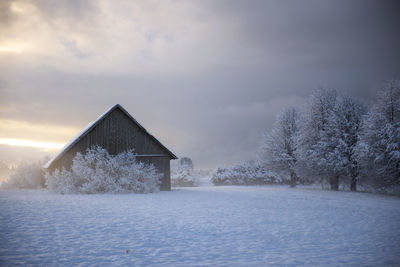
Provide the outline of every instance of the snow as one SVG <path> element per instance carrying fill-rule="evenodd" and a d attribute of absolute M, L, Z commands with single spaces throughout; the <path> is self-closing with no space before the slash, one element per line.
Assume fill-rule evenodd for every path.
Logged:
<path fill-rule="evenodd" d="M 217 187 L 179 188 L 172 191 L 149 194 L 62 195 L 43 190 L 0 191 L 0 265 L 83 266 L 265 266 L 393 266 L 400 264 L 400 198 L 362 193 L 338 192 L 287 188 L 282 186 L 223 186 Z"/>

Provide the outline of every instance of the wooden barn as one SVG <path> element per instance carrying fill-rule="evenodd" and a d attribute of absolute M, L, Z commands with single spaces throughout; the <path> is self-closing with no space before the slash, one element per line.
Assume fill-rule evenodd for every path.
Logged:
<path fill-rule="evenodd" d="M 98 145 L 104 148 L 111 154 L 115 155 L 119 153 L 130 149 L 134 149 L 138 161 L 154 164 L 158 171 L 163 174 L 160 189 L 167 191 L 171 189 L 170 176 L 170 160 L 178 158 L 140 124 L 120 105 L 116 104 L 99 117 L 98 119 L 91 123 L 83 130 L 52 159 L 43 167 L 50 172 L 63 168 L 70 169 L 73 159 L 77 152 L 85 153 L 87 149 L 95 145 Z"/>

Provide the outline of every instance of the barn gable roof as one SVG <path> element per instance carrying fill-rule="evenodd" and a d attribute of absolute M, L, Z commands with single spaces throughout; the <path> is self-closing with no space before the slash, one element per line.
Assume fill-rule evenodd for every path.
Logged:
<path fill-rule="evenodd" d="M 109 114 L 116 109 L 118 109 L 128 116 L 134 124 L 135 124 L 157 144 L 161 147 L 167 152 L 171 159 L 175 159 L 179 158 L 175 155 L 168 149 L 157 139 L 152 135 L 134 118 L 119 104 L 117 104 L 111 107 L 94 121 L 90 123 L 76 136 L 68 143 L 50 160 L 43 166 L 45 169 L 50 168 L 53 163 L 64 155 L 68 151 L 85 136 L 93 129 Z"/>

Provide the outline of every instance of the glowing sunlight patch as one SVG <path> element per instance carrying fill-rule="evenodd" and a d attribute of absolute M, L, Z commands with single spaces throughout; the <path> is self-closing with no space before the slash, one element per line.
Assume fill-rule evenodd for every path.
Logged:
<path fill-rule="evenodd" d="M 0 144 L 14 146 L 30 147 L 48 149 L 59 149 L 63 147 L 64 145 L 65 144 L 52 143 L 36 141 L 31 140 L 17 139 L 4 138 L 0 138 Z"/>
<path fill-rule="evenodd" d="M 21 53 L 22 51 L 22 49 L 18 47 L 6 46 L 0 46 L 0 53 Z"/>

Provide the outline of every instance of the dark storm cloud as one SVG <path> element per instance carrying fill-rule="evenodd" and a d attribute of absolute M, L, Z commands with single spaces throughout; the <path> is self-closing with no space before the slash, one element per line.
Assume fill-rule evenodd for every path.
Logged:
<path fill-rule="evenodd" d="M 209 167 L 254 158 L 263 132 L 270 129 L 277 112 L 287 105 L 302 107 L 310 91 L 321 86 L 335 88 L 369 103 L 386 80 L 398 77 L 400 73 L 399 5 L 394 1 L 228 1 L 151 3 L 131 7 L 122 2 L 111 4 L 107 2 L 76 1 L 54 2 L 36 1 L 38 20 L 47 25 L 41 36 L 51 36 L 49 50 L 58 48 L 51 53 L 38 56 L 34 54 L 32 60 L 0 55 L 1 106 L 0 118 L 28 121 L 43 124 L 68 124 L 80 129 L 114 103 L 120 103 L 149 130 L 180 156 L 190 156 L 199 167 Z"/>
<path fill-rule="evenodd" d="M 229 2 L 229 4 L 221 4 L 221 10 L 241 19 L 243 38 L 248 39 L 276 55 L 272 64 L 266 57 L 262 64 L 269 66 L 274 64 L 277 68 L 272 70 L 272 80 L 278 80 L 285 77 L 287 82 L 280 80 L 280 84 L 288 84 L 288 87 L 305 90 L 307 86 L 328 85 L 344 90 L 354 91 L 356 95 L 366 98 L 373 97 L 376 86 L 380 86 L 381 80 L 392 78 L 399 75 L 400 64 L 396 58 L 400 58 L 400 33 L 399 29 L 400 19 L 398 15 L 399 5 L 397 1 L 309 1 L 305 4 L 297 1 L 259 1 L 249 5 L 244 2 Z M 265 52 L 261 57 L 270 54 Z"/>

